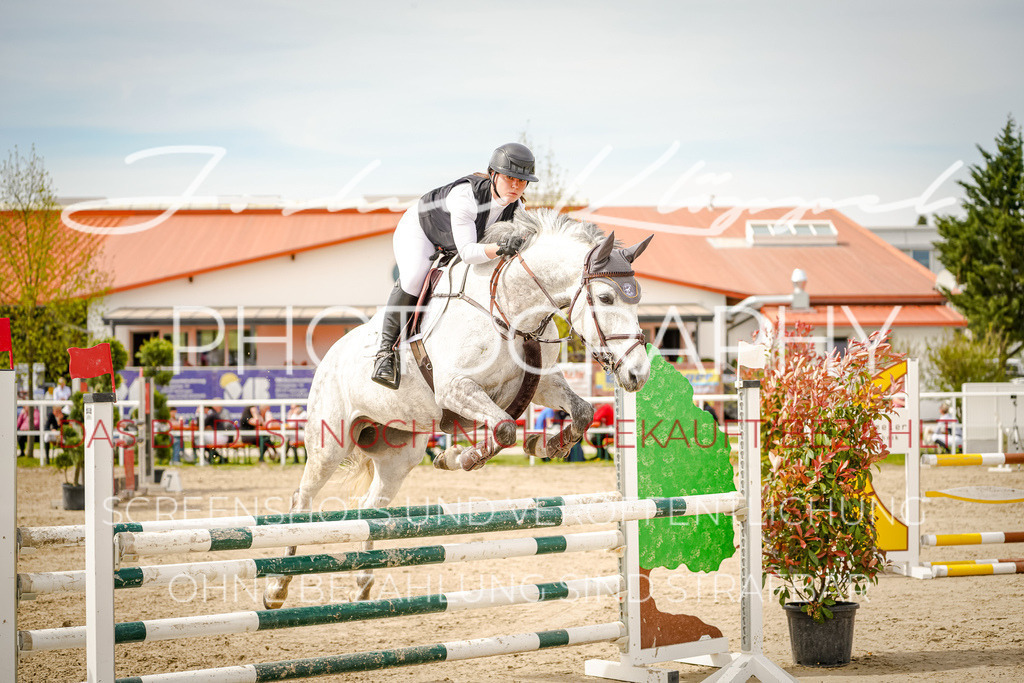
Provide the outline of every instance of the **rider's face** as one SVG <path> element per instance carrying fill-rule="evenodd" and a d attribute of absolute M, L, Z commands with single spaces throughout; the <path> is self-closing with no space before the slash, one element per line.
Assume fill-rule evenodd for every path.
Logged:
<path fill-rule="evenodd" d="M 495 199 L 499 199 L 507 204 L 514 202 L 520 198 L 528 185 L 528 181 L 523 180 L 499 173 L 494 173 L 493 178 L 492 195 L 494 195 Z"/>

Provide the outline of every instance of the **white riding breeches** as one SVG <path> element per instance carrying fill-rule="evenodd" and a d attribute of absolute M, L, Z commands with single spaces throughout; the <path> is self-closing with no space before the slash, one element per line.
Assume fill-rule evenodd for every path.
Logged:
<path fill-rule="evenodd" d="M 398 268 L 400 285 L 408 295 L 418 295 L 431 265 L 430 259 L 436 250 L 420 226 L 417 205 L 407 210 L 399 222 L 393 236 L 393 247 Z"/>
<path fill-rule="evenodd" d="M 476 220 L 479 213 L 486 212 L 485 227 L 493 225 L 501 214 L 506 205 L 494 200 L 483 206 L 478 206 L 468 183 L 463 183 L 452 188 L 445 200 L 447 209 L 451 217 L 451 229 L 452 239 L 461 259 L 468 264 L 482 264 L 492 259 L 486 254 L 484 245 L 477 242 Z M 409 295 L 418 295 L 431 265 L 430 258 L 436 250 L 422 229 L 419 220 L 418 202 L 404 213 L 394 233 L 393 244 L 402 289 Z"/>

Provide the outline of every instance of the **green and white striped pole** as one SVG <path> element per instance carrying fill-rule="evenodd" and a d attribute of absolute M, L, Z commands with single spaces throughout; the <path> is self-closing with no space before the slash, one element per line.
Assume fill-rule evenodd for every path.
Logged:
<path fill-rule="evenodd" d="M 362 671 L 370 671 L 405 666 L 462 660 L 591 643 L 613 641 L 623 638 L 627 631 L 621 621 L 602 624 L 537 632 L 441 643 L 434 645 L 418 646 L 276 662 L 150 675 L 118 679 L 117 683 L 260 683 Z"/>
<path fill-rule="evenodd" d="M 738 492 L 611 502 L 558 507 L 426 517 L 335 522 L 158 532 L 121 533 L 117 537 L 122 557 L 230 550 L 244 550 L 303 545 L 318 545 L 373 540 L 385 540 L 597 524 L 703 514 L 728 514 L 743 507 L 743 498 Z"/>
<path fill-rule="evenodd" d="M 250 632 L 415 615 L 450 612 L 561 600 L 583 599 L 617 594 L 625 589 L 625 582 L 620 574 L 586 578 L 566 581 L 502 587 L 409 597 L 270 610 L 252 611 L 118 623 L 114 628 L 115 644 L 156 641 Z M 21 653 L 85 647 L 86 626 L 69 627 L 23 631 L 18 634 Z"/>
<path fill-rule="evenodd" d="M 259 515 L 240 515 L 223 517 L 191 518 L 120 523 L 114 524 L 114 533 L 131 532 L 154 532 L 161 531 L 259 526 L 370 519 L 385 519 L 495 512 L 500 511 L 585 504 L 621 500 L 621 494 L 616 491 L 585 494 L 500 500 L 481 500 L 434 504 L 340 510 L 295 512 Z M 84 545 L 85 526 L 81 525 L 25 527 L 18 529 L 20 548 L 60 547 Z"/>
<path fill-rule="evenodd" d="M 496 539 L 472 542 L 327 554 L 198 562 L 122 568 L 114 572 L 114 589 L 161 586 L 219 580 L 245 580 L 273 576 L 288 576 L 475 561 L 528 556 L 615 549 L 624 546 L 624 536 L 617 529 L 555 536 Z M 84 591 L 86 572 L 79 570 L 72 571 L 28 573 L 18 575 L 19 596 L 25 597 L 46 593 Z"/>

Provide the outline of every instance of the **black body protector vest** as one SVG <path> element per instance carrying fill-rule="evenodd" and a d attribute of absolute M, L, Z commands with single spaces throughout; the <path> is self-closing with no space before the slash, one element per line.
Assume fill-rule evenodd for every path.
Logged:
<path fill-rule="evenodd" d="M 472 192 L 478 207 L 475 223 L 477 242 L 481 241 L 485 231 L 491 198 L 491 182 L 489 177 L 474 174 L 460 178 L 449 184 L 428 192 L 419 201 L 419 220 L 421 227 L 428 238 L 439 251 L 452 252 L 456 250 L 451 228 L 451 216 L 446 206 L 446 199 L 450 191 L 457 185 L 468 182 L 471 186 Z M 499 217 L 498 221 L 509 221 L 522 203 L 518 200 L 504 208 Z"/>

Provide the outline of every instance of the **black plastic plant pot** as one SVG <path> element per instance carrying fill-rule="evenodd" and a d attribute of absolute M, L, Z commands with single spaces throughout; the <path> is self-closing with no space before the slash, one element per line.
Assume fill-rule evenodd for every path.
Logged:
<path fill-rule="evenodd" d="M 72 484 L 62 483 L 63 493 L 63 509 L 68 510 L 85 510 L 85 488 L 82 484 L 77 486 Z"/>
<path fill-rule="evenodd" d="M 803 666 L 820 667 L 835 667 L 847 665 L 851 660 L 855 613 L 860 604 L 852 602 L 839 602 L 830 608 L 834 615 L 832 619 L 819 623 L 801 611 L 802 606 L 806 603 L 794 602 L 783 606 L 787 614 L 793 659 L 795 664 Z"/>

